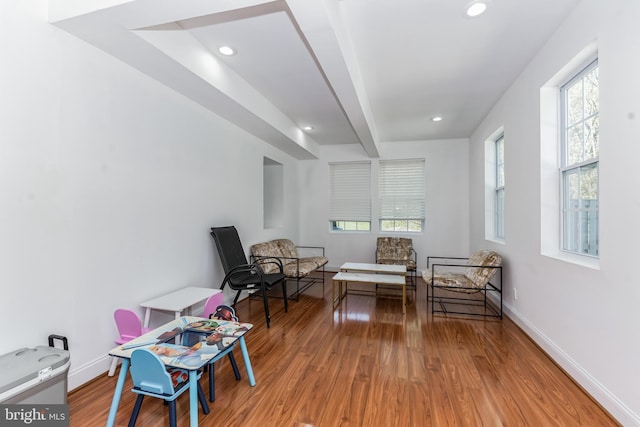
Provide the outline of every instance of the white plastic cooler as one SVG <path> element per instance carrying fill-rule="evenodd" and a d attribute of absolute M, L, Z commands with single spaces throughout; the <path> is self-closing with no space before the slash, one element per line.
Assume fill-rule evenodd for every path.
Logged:
<path fill-rule="evenodd" d="M 66 348 L 66 338 L 64 350 L 50 346 L 38 346 L 34 348 L 23 348 L 7 354 L 0 356 L 0 403 L 5 404 L 67 404 L 68 372 L 70 365 L 70 357 L 69 352 Z"/>

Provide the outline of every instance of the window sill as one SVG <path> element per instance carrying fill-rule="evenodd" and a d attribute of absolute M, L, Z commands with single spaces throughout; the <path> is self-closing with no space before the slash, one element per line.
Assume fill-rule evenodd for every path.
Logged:
<path fill-rule="evenodd" d="M 503 239 L 493 237 L 486 237 L 485 239 L 486 241 L 502 245 L 505 245 L 505 240 Z"/>
<path fill-rule="evenodd" d="M 556 251 L 553 253 L 542 253 L 542 255 L 551 258 L 566 262 L 584 267 L 589 268 L 596 270 L 600 270 L 600 259 L 596 257 L 590 256 L 581 255 L 568 252 L 560 251 Z"/>

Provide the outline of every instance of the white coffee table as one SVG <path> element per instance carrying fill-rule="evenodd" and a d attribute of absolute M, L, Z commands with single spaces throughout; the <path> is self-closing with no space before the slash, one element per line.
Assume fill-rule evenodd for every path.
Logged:
<path fill-rule="evenodd" d="M 356 272 L 371 273 L 392 274 L 396 274 L 406 276 L 407 271 L 405 265 L 396 265 L 384 264 L 368 263 L 346 262 L 340 267 L 340 271 L 345 272 Z"/>
<path fill-rule="evenodd" d="M 390 270 L 395 270 L 395 274 L 384 274 L 377 271 L 385 271 L 378 269 L 373 272 L 358 272 L 368 270 L 358 270 L 358 266 L 347 271 L 341 271 L 332 277 L 332 308 L 335 309 L 349 292 L 348 287 L 349 282 L 390 285 L 402 287 L 402 300 L 403 314 L 406 314 L 406 266 L 401 266 L 379 265 L 385 267 L 401 267 L 405 269 L 405 274 L 394 268 Z M 351 267 L 356 263 L 346 263 L 353 265 L 347 266 L 343 265 L 340 269 Z M 364 268 L 364 264 L 360 264 L 359 268 Z M 371 266 L 376 266 L 379 264 L 367 264 Z M 337 287 L 338 294 L 335 293 Z"/>

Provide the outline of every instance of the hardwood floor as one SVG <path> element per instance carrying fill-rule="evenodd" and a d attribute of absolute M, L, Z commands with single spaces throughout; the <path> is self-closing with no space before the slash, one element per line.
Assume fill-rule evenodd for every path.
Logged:
<path fill-rule="evenodd" d="M 198 417 L 201 426 L 283 427 L 340 426 L 612 426 L 619 425 L 568 377 L 507 318 L 500 320 L 469 319 L 431 315 L 424 282 L 419 283 L 417 295 L 410 292 L 406 317 L 402 315 L 400 299 L 350 295 L 334 313 L 331 308 L 331 274 L 327 273 L 324 299 L 321 285 L 315 285 L 289 306 L 289 313 L 284 313 L 282 299 L 269 299 L 272 312 L 271 328 L 267 330 L 261 300 L 241 301 L 236 308 L 240 319 L 256 325 L 246 338 L 257 383 L 255 387 L 249 386 L 239 349 L 234 351 L 243 379 L 236 381 L 227 357 L 216 363 L 216 401 L 210 404 L 211 414 Z M 105 424 L 117 377 L 102 376 L 69 394 L 71 426 L 81 427 Z M 146 398 L 136 425 L 145 426 L 168 426 L 168 410 L 159 399 Z M 127 425 L 135 398 L 128 379 L 115 423 L 118 427 Z M 188 392 L 177 401 L 178 425 L 189 425 Z M 200 380 L 207 395 L 208 381 L 205 376 Z"/>

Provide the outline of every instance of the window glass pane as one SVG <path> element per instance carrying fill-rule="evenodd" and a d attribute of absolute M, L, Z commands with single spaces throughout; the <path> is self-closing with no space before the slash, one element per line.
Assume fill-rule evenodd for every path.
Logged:
<path fill-rule="evenodd" d="M 330 227 L 332 231 L 370 231 L 370 222 L 358 221 L 330 221 Z"/>
<path fill-rule="evenodd" d="M 579 169 L 573 169 L 565 172 L 565 194 L 567 198 L 567 202 L 570 209 L 576 209 L 579 198 L 578 196 L 580 192 L 579 189 L 579 177 L 578 175 Z"/>
<path fill-rule="evenodd" d="M 504 138 L 500 137 L 496 142 L 496 187 L 504 187 Z"/>
<path fill-rule="evenodd" d="M 577 82 L 567 89 L 567 98 L 568 116 L 567 125 L 570 126 L 582 121 L 584 108 L 583 107 L 583 89 L 582 80 L 578 80 Z"/>
<path fill-rule="evenodd" d="M 422 231 L 423 227 L 423 220 L 380 220 L 380 231 L 385 232 L 418 232 Z"/>
<path fill-rule="evenodd" d="M 593 164 L 580 168 L 581 200 L 590 202 L 598 199 L 598 170 L 597 165 Z"/>
<path fill-rule="evenodd" d="M 504 239 L 504 189 L 501 189 L 496 192 L 496 237 Z"/>
<path fill-rule="evenodd" d="M 564 233 L 564 249 L 585 254 L 598 255 L 598 164 L 590 164 L 585 166 L 564 172 L 565 191 Z"/>
<path fill-rule="evenodd" d="M 591 71 L 585 75 L 584 80 L 584 92 L 585 104 L 584 108 L 585 118 L 596 114 L 599 112 L 599 75 L 598 68 L 596 68 Z"/>
<path fill-rule="evenodd" d="M 568 153 L 568 157 L 566 160 L 566 164 L 569 165 L 576 164 L 582 162 L 583 158 L 583 127 L 581 122 L 579 125 L 572 127 L 568 129 L 568 145 L 567 149 Z"/>
<path fill-rule="evenodd" d="M 563 156 L 563 163 L 565 167 L 598 158 L 599 152 L 599 93 L 598 68 L 593 64 L 579 74 L 563 88 L 565 107 L 564 113 L 565 137 Z"/>
<path fill-rule="evenodd" d="M 408 220 L 407 223 L 407 231 L 412 232 L 418 232 L 422 231 L 423 227 L 423 221 L 419 220 Z"/>
<path fill-rule="evenodd" d="M 397 231 L 407 231 L 408 229 L 408 221 L 406 220 L 395 220 L 394 223 L 394 230 Z"/>
<path fill-rule="evenodd" d="M 599 157 L 599 115 L 585 121 L 585 147 L 584 160 L 588 160 Z"/>

